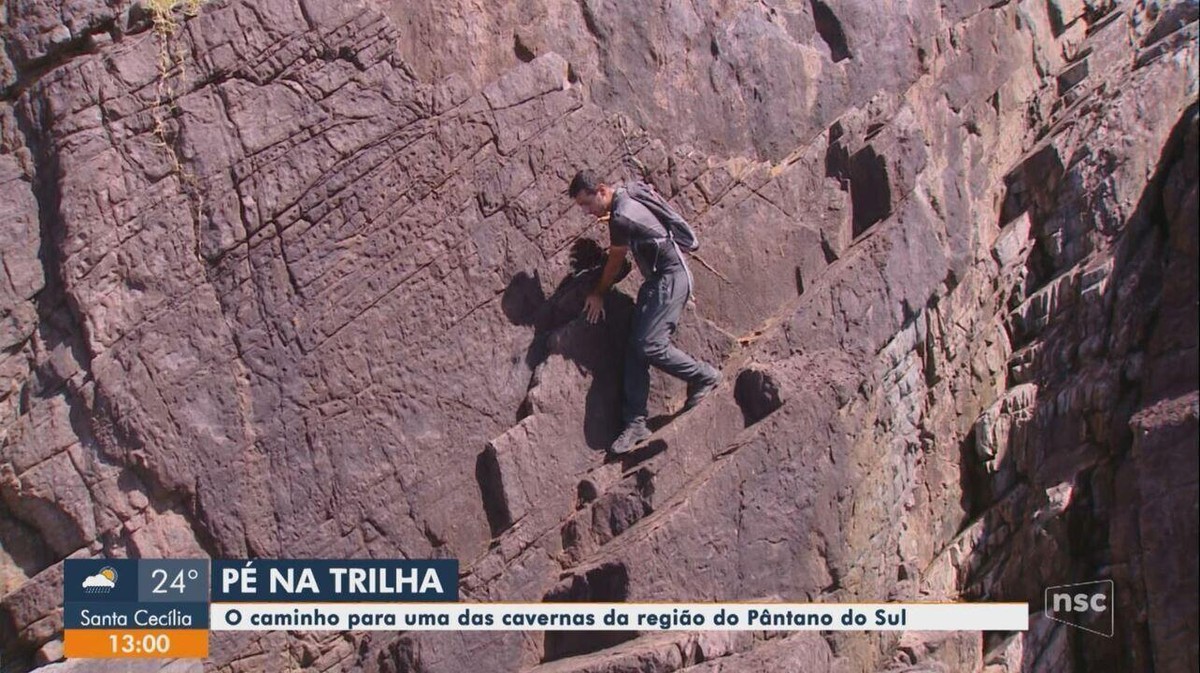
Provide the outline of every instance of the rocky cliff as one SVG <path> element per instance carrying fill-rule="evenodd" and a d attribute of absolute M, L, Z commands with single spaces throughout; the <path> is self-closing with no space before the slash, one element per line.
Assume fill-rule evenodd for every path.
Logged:
<path fill-rule="evenodd" d="M 609 638 L 509 633 L 213 635 L 211 670 L 650 672 L 817 671 L 1195 671 L 1198 665 L 1197 2 L 1090 0 L 721 0 L 686 3 L 255 0 L 136 4 L 121 0 L 7 0 L 0 11 L 0 250 L 0 650 L 13 670 L 98 670 L 95 663 L 60 660 L 62 559 L 98 556 L 459 557 L 466 600 L 1011 600 L 1031 603 L 1031 630 L 1021 634 L 625 634 Z M 678 344 L 723 367 L 727 383 L 699 408 L 660 427 L 645 461 L 605 464 L 602 449 L 616 432 L 617 376 L 637 273 L 608 297 L 607 321 L 595 327 L 577 318 L 607 236 L 563 196 L 567 179 L 585 164 L 613 178 L 648 177 L 691 219 L 705 244 Z M 1107 640 L 1041 617 L 1044 587 L 1110 577 L 1116 581 L 1116 637 Z M 656 377 L 650 405 L 666 414 L 682 403 L 682 383 Z"/>

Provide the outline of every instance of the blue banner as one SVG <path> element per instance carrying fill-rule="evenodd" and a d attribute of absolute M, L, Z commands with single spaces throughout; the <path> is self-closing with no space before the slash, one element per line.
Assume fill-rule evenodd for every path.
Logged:
<path fill-rule="evenodd" d="M 218 602 L 424 602 L 458 601 L 458 561 L 454 559 L 420 560 L 335 560 L 331 559 L 303 560 L 256 559 L 252 560 L 212 560 L 211 601 Z"/>
<path fill-rule="evenodd" d="M 65 604 L 63 614 L 64 628 L 105 629 L 207 629 L 209 624 L 209 607 L 207 603 L 172 603 L 154 602 L 150 603 L 101 601 L 103 602 L 73 602 Z"/>
<path fill-rule="evenodd" d="M 184 629 L 207 630 L 209 626 L 209 559 L 92 559 L 68 559 L 64 561 L 63 620 L 65 630 L 84 629 L 124 630 L 131 629 Z"/>
<path fill-rule="evenodd" d="M 137 559 L 67 559 L 64 563 L 64 603 L 81 602 L 111 602 L 119 603 L 134 602 L 138 601 Z"/>
<path fill-rule="evenodd" d="M 209 573 L 208 559 L 100 559 L 66 559 L 64 566 L 64 603 L 84 603 L 105 602 L 122 603 L 145 602 L 180 603 L 207 603 L 209 595 L 208 579 Z"/>

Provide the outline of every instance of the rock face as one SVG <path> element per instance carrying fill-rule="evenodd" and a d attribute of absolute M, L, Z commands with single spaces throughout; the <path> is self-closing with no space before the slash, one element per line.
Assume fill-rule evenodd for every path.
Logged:
<path fill-rule="evenodd" d="M 1032 630 L 1023 634 L 544 634 L 214 634 L 211 670 L 518 671 L 1172 671 L 1198 668 L 1198 488 L 1197 3 L 1094 0 L 808 1 L 635 5 L 605 1 L 500 3 L 302 0 L 215 0 L 162 15 L 122 0 L 16 0 L 4 4 L 0 61 L 0 349 L 0 650 L 21 668 L 85 670 L 60 658 L 62 559 L 97 556 L 459 557 L 468 600 L 1028 600 Z M 725 370 L 725 383 L 708 402 L 658 429 L 645 462 L 604 464 L 603 448 L 617 432 L 618 376 L 637 274 L 608 297 L 606 322 L 593 327 L 577 317 L 608 239 L 562 195 L 571 174 L 586 164 L 613 178 L 647 177 L 691 219 L 703 241 L 694 294 L 676 342 Z M 1103 578 L 1116 581 L 1116 637 L 1105 640 L 1041 617 L 1044 587 Z M 683 402 L 683 384 L 655 374 L 651 408 L 667 412 Z"/>

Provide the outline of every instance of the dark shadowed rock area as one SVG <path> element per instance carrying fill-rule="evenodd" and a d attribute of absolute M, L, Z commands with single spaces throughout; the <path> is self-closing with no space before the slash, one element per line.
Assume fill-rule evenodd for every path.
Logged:
<path fill-rule="evenodd" d="M 62 560 L 93 557 L 458 557 L 463 599 L 521 601 L 1029 601 L 1032 627 L 1025 633 L 356 633 L 213 633 L 207 670 L 580 673 L 1197 671 L 1198 601 L 1198 220 L 1197 3 L 1193 0 L 720 0 L 692 2 L 387 0 L 214 0 L 161 15 L 128 0 L 5 0 L 0 7 L 0 642 L 6 672 L 133 670 L 62 658 Z M 585 165 L 615 179 L 648 178 L 691 220 L 703 242 L 694 295 L 676 342 L 725 371 L 718 393 L 657 431 L 645 460 L 605 463 L 603 449 L 617 432 L 620 365 L 639 275 L 633 271 L 607 299 L 607 319 L 595 327 L 578 317 L 608 236 L 563 195 L 571 175 Z M 1117 633 L 1105 639 L 1042 617 L 1045 586 L 1113 578 Z M 650 409 L 666 414 L 683 404 L 684 384 L 655 373 Z M 151 662 L 152 671 L 200 667 Z"/>

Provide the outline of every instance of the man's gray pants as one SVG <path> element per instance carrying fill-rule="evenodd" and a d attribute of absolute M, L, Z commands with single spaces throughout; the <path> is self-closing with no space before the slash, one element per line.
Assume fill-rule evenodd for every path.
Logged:
<path fill-rule="evenodd" d="M 670 344 L 680 316 L 689 296 L 689 278 L 685 269 L 680 267 L 646 279 L 640 287 L 626 350 L 624 366 L 622 419 L 626 427 L 634 423 L 646 423 L 650 382 L 649 365 L 653 366 L 677 378 L 692 382 L 711 376 L 714 372 L 712 367 L 697 360 Z"/>

